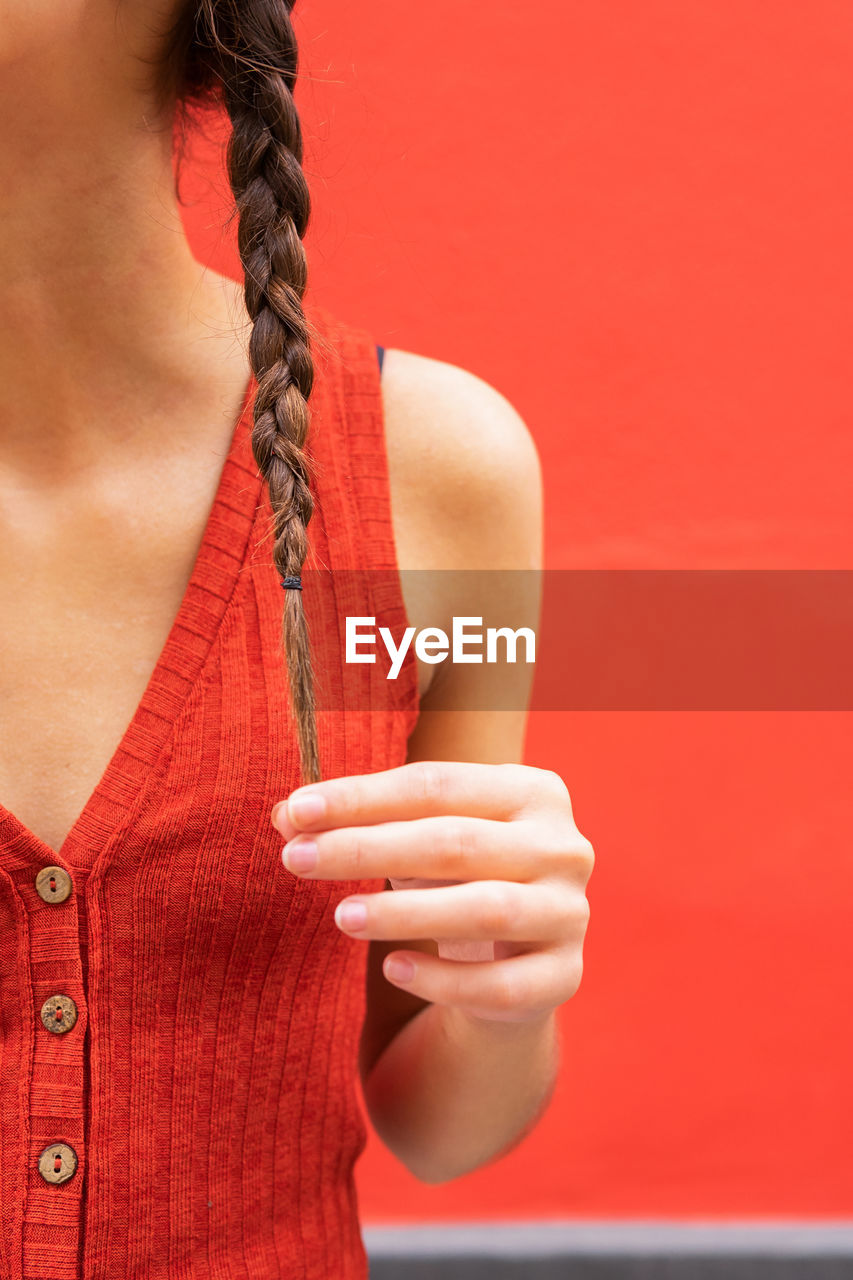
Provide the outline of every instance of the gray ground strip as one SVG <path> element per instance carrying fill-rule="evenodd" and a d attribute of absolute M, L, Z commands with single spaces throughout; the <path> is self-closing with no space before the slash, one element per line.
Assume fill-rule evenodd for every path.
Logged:
<path fill-rule="evenodd" d="M 499 1257 L 511 1254 L 532 1258 L 558 1254 L 637 1255 L 649 1254 L 712 1255 L 723 1253 L 793 1256 L 841 1255 L 853 1258 L 853 1221 L 831 1222 L 707 1222 L 683 1223 L 621 1220 L 613 1222 L 545 1222 L 436 1224 L 364 1228 L 363 1236 L 367 1249 L 376 1257 L 404 1252 L 410 1256 L 474 1256 Z"/>
<path fill-rule="evenodd" d="M 853 1221 L 822 1221 L 678 1222 L 621 1220 L 586 1222 L 535 1222 L 397 1225 L 365 1227 L 362 1234 L 370 1261 L 370 1280 L 582 1280 L 853 1280 Z"/>

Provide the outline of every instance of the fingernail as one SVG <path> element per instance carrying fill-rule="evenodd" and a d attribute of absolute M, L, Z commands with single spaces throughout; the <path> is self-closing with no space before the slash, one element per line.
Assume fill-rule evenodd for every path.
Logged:
<path fill-rule="evenodd" d="M 281 800 L 274 805 L 271 811 L 270 818 L 272 825 L 277 826 L 278 824 L 278 817 L 286 802 Z"/>
<path fill-rule="evenodd" d="M 358 930 L 365 927 L 367 920 L 367 908 L 364 903 L 356 901 L 340 902 L 335 912 L 335 920 L 339 927 L 352 930 Z"/>
<path fill-rule="evenodd" d="M 292 795 L 288 801 L 288 811 L 292 821 L 297 825 L 315 821 L 323 817 L 326 811 L 326 799 L 318 792 L 306 792 Z"/>
<path fill-rule="evenodd" d="M 385 961 L 384 970 L 387 977 L 393 981 L 402 982 L 406 982 L 411 981 L 415 973 L 415 966 L 408 958 L 390 958 Z"/>
<path fill-rule="evenodd" d="M 315 868 L 318 858 L 317 844 L 312 841 L 304 841 L 300 840 L 288 842 L 284 847 L 282 854 L 284 864 L 287 869 L 295 873 L 309 872 Z"/>

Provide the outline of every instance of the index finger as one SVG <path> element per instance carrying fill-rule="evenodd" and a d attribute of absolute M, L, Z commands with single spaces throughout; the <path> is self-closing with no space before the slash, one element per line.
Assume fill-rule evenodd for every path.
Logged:
<path fill-rule="evenodd" d="M 297 831 L 318 830 L 347 825 L 368 825 L 386 821 L 445 815 L 461 815 L 508 820 L 529 806 L 532 775 L 543 772 L 520 764 L 488 764 L 453 761 L 415 761 L 387 770 L 332 779 L 298 788 L 272 810 L 271 821 L 288 838 Z"/>

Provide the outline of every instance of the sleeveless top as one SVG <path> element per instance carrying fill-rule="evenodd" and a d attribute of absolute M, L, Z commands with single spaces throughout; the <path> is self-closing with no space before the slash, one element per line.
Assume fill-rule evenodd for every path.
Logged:
<path fill-rule="evenodd" d="M 185 596 L 137 710 L 103 775 L 58 854 L 0 807 L 0 1280 L 243 1279 L 363 1280 L 367 1273 L 352 1173 L 367 1138 L 356 1090 L 368 944 L 342 935 L 332 919 L 335 905 L 350 893 L 380 891 L 385 881 L 302 881 L 285 870 L 269 812 L 301 782 L 281 641 L 282 587 L 271 559 L 269 499 L 250 450 L 253 381 L 249 382 Z M 360 695 L 352 708 L 336 705 L 335 690 L 344 688 L 344 618 L 371 615 L 399 640 L 407 622 L 394 549 L 377 349 L 369 334 L 309 305 L 315 367 L 308 446 L 315 503 L 303 596 L 311 634 L 313 665 L 328 692 L 318 718 L 323 777 L 359 774 L 401 765 L 419 712 L 416 661 L 410 648 L 397 681 L 387 680 L 379 663 L 357 667 Z M 55 1034 L 58 1008 L 69 1022 L 76 1007 L 76 1024 Z"/>

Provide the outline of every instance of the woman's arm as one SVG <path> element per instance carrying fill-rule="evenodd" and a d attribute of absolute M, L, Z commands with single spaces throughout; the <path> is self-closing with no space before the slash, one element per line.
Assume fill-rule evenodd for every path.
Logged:
<path fill-rule="evenodd" d="M 501 668 L 501 709 L 489 708 L 491 671 L 465 664 L 442 663 L 434 672 L 402 769 L 320 784 L 331 804 L 320 827 L 318 875 L 368 874 L 386 875 L 394 890 L 372 896 L 366 930 L 346 931 L 369 940 L 367 1009 L 359 1061 L 365 1098 L 376 1133 L 413 1173 L 426 1182 L 443 1182 L 478 1167 L 513 1146 L 541 1114 L 553 1088 L 558 1062 L 555 1009 L 579 983 L 591 849 L 574 826 L 568 794 L 556 774 L 520 766 L 532 669 L 523 662 Z M 527 429 L 512 406 L 491 387 L 461 369 L 389 350 L 385 370 L 386 420 L 397 548 L 410 624 L 449 629 L 452 616 L 485 616 L 497 625 L 538 627 L 542 533 L 542 485 L 538 458 Z M 418 959 L 414 982 L 398 986 L 383 967 L 390 952 Z M 287 839 L 319 828 L 286 821 L 281 828 Z M 406 569 L 466 571 L 405 574 Z"/>
<path fill-rule="evenodd" d="M 479 590 L 495 587 L 483 604 L 488 612 L 524 613 L 521 601 L 511 602 L 502 595 L 513 578 L 491 570 L 541 568 L 542 488 L 539 461 L 527 428 L 512 406 L 492 388 L 463 370 L 393 351 L 385 367 L 383 389 L 399 562 L 475 572 Z M 452 1006 L 430 1004 L 387 982 L 381 967 L 390 950 L 413 949 L 411 941 L 370 942 L 366 1020 L 362 1037 L 362 1083 L 371 1120 L 381 1139 L 424 1181 L 440 1181 L 475 1168 L 522 1137 L 551 1094 L 558 1058 L 553 1014 L 543 1024 L 476 1023 L 456 1016 Z M 472 667 L 440 668 L 442 706 L 454 709 L 431 712 L 429 692 L 421 700 L 421 716 L 409 742 L 408 761 L 466 760 L 493 763 L 522 760 L 529 672 L 519 667 L 516 711 L 466 711 L 466 676 Z M 454 615 L 476 613 L 469 598 L 454 601 L 447 592 L 438 626 Z M 413 947 L 438 955 L 438 944 L 426 939 Z M 424 605 L 416 593 L 408 602 L 409 617 Z M 404 591 L 413 592 L 404 573 Z M 424 493 L 425 472 L 431 481 Z"/>

